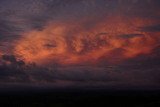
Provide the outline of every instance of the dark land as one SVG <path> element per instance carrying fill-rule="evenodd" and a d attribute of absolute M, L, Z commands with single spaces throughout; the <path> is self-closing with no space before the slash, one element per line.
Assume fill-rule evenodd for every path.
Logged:
<path fill-rule="evenodd" d="M 57 89 L 53 91 L 53 90 L 46 89 L 42 90 L 30 89 L 25 90 L 21 89 L 23 90 L 14 90 L 10 91 L 6 90 L 1 91 L 0 96 L 1 100 L 0 101 L 0 107 L 66 107 L 70 106 L 77 107 L 83 107 L 87 106 L 90 107 L 94 106 L 101 107 L 159 107 L 160 105 L 160 91 L 156 90 L 108 90 L 98 89 L 94 90 L 88 89 L 90 90 L 78 89 Z"/>

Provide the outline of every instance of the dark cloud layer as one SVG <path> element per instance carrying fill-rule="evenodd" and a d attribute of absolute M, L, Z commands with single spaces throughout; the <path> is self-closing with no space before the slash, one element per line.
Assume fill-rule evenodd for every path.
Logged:
<path fill-rule="evenodd" d="M 45 24 L 49 21 L 58 20 L 72 20 L 72 18 L 76 18 L 87 16 L 98 16 L 102 17 L 105 15 L 118 14 L 118 13 L 123 15 L 129 16 L 129 14 L 132 14 L 132 17 L 138 17 L 142 15 L 150 17 L 159 17 L 158 13 L 159 5 L 158 6 L 159 2 L 158 0 L 151 1 L 143 0 L 134 0 L 130 1 L 124 0 L 125 1 L 115 0 L 111 1 L 101 0 L 100 1 L 96 0 L 88 1 L 90 0 L 75 1 L 69 0 L 71 1 L 61 0 L 53 0 L 55 1 L 49 0 L 29 0 L 25 1 L 19 0 L 14 1 L 8 0 L 4 0 L 6 1 L 0 1 L 1 2 L 0 9 L 0 32 L 1 38 L 8 37 L 6 38 L 11 37 L 15 35 L 19 35 L 19 33 L 33 29 L 42 29 Z"/>
<path fill-rule="evenodd" d="M 141 31 L 148 32 L 160 32 L 160 24 L 156 25 L 154 25 L 142 27 L 141 28 L 140 27 Z"/>
<path fill-rule="evenodd" d="M 4 0 L 0 1 L 0 27 L 1 25 L 0 32 L 0 37 L 1 39 L 7 37 L 5 38 L 11 37 L 13 38 L 23 32 L 26 31 L 33 29 L 42 29 L 45 24 L 49 21 L 58 20 L 71 20 L 74 18 L 82 18 L 85 16 L 97 16 L 102 17 L 105 15 L 119 14 L 123 15 L 130 16 L 131 13 L 131 17 L 138 17 L 142 15 L 146 17 L 159 17 L 158 13 L 159 5 L 158 6 L 159 2 L 158 0 L 130 0 L 132 1 L 124 0 L 125 1 L 117 0 L 112 0 L 114 1 L 106 0 L 96 0 L 88 1 L 90 0 L 75 1 L 69 0 L 71 1 L 61 0 L 53 0 L 55 1 L 49 0 L 29 0 L 25 1 L 19 0 L 14 1 L 8 0 L 2 1 Z"/>
<path fill-rule="evenodd" d="M 116 65 L 108 65 L 88 66 L 63 66 L 53 65 L 47 68 L 45 67 L 40 67 L 33 63 L 25 65 L 23 64 L 19 64 L 18 61 L 13 61 L 14 57 L 12 56 L 4 56 L 6 57 L 2 59 L 12 62 L 9 65 L 4 63 L 4 65 L 0 65 L 0 82 L 1 84 L 8 83 L 31 84 L 38 84 L 40 85 L 45 84 L 43 85 L 51 84 L 56 87 L 64 86 L 73 87 L 77 86 L 84 87 L 82 86 L 96 87 L 111 88 L 117 87 L 122 88 L 126 87 L 131 88 L 131 87 L 143 89 L 144 87 L 147 88 L 151 89 L 158 88 L 159 86 L 160 78 L 159 80 L 160 72 L 160 67 L 159 69 L 160 63 L 160 58 L 154 58 L 146 56 L 142 58 L 143 57 L 137 57 L 136 59 L 128 61 L 122 64 Z"/>
<path fill-rule="evenodd" d="M 122 34 L 124 35 L 119 35 L 119 37 L 124 38 L 131 38 L 135 37 L 144 36 L 143 34 Z"/>

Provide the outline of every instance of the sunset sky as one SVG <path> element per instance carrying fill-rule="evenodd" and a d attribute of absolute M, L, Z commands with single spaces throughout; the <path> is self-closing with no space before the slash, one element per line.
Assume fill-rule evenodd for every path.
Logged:
<path fill-rule="evenodd" d="M 129 89 L 160 89 L 160 0 L 0 0 L 0 81 L 1 87 L 8 85 L 30 85 L 58 87 L 67 87 L 108 88 L 118 89 L 122 88 Z"/>

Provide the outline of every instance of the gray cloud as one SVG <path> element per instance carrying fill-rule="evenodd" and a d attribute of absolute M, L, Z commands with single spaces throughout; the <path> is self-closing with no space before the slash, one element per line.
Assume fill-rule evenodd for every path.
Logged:
<path fill-rule="evenodd" d="M 139 36 L 137 37 L 141 36 L 140 37 L 145 35 L 141 34 L 121 34 L 123 35 L 119 35 L 118 37 L 123 38 L 129 38 L 136 37 Z"/>
<path fill-rule="evenodd" d="M 40 67 L 33 63 L 32 64 L 28 64 L 24 66 L 18 65 L 19 66 L 12 65 L 14 64 L 0 66 L 0 83 L 22 83 L 41 84 L 45 84 L 56 85 L 60 84 L 64 82 L 64 85 L 70 85 L 73 87 L 82 86 L 82 87 L 86 85 L 91 86 L 102 86 L 110 88 L 113 86 L 124 87 L 139 87 L 143 88 L 143 86 L 150 88 L 152 88 L 157 87 L 160 81 L 159 78 L 160 75 L 159 70 L 160 72 L 159 65 L 160 67 L 159 59 L 146 56 L 148 58 L 137 57 L 137 58 L 118 65 L 108 65 L 88 66 L 70 66 L 64 67 L 51 65 L 47 67 Z M 12 61 L 12 63 L 16 63 L 15 60 L 13 61 L 10 59 L 14 59 L 13 56 L 7 56 L 4 59 L 8 61 L 8 59 Z M 152 87 L 149 86 L 151 85 Z"/>
<path fill-rule="evenodd" d="M 22 33 L 28 31 L 35 29 L 39 30 L 43 29 L 43 28 L 47 22 L 57 20 L 73 20 L 73 18 L 82 18 L 86 16 L 90 16 L 96 17 L 94 16 L 102 17 L 108 15 L 118 14 L 135 17 L 140 17 L 138 16 L 144 15 L 145 17 L 149 16 L 155 17 L 159 17 L 156 10 L 160 9 L 159 8 L 159 1 L 157 0 L 152 1 L 142 0 L 130 1 L 126 0 L 122 1 L 118 0 L 109 1 L 103 0 L 83 0 L 79 1 L 71 0 L 70 1 L 66 0 L 27 0 L 28 1 L 20 0 L 13 0 L 15 1 L 7 0 L 5 0 L 0 1 L 0 39 L 9 38 L 9 37 L 14 39 Z"/>
<path fill-rule="evenodd" d="M 154 25 L 142 27 L 141 28 L 140 27 L 141 31 L 148 32 L 160 32 L 160 24 L 156 24 L 158 25 Z"/>

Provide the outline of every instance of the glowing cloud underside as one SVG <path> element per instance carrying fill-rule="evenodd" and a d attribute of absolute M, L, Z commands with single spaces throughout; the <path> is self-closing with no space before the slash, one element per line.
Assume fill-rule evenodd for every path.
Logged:
<path fill-rule="evenodd" d="M 150 54 L 155 47 L 157 46 L 159 37 L 158 38 L 159 33 L 154 33 L 144 32 L 139 29 L 139 27 L 153 24 L 155 22 L 147 20 L 135 18 L 131 19 L 127 19 L 123 17 L 112 17 L 110 18 L 105 18 L 101 21 L 92 22 L 94 25 L 88 25 L 89 19 L 85 19 L 84 21 L 80 20 L 76 22 L 75 21 L 65 22 L 66 21 L 60 22 L 60 21 L 49 23 L 44 29 L 40 31 L 36 31 L 36 30 L 25 33 L 21 38 L 17 40 L 16 45 L 15 43 L 14 53 L 18 58 L 22 59 L 26 62 L 34 62 L 38 64 L 48 64 L 52 62 L 57 63 L 64 65 L 72 64 L 93 63 L 99 63 L 102 59 L 112 63 L 116 63 L 125 60 L 136 57 L 136 56 L 146 54 Z"/>

